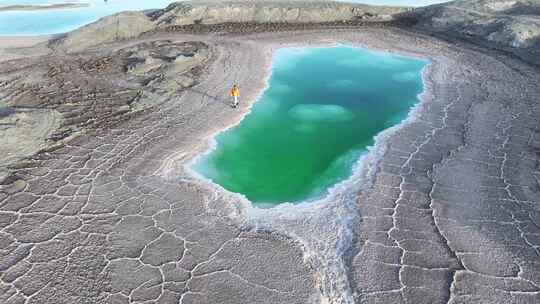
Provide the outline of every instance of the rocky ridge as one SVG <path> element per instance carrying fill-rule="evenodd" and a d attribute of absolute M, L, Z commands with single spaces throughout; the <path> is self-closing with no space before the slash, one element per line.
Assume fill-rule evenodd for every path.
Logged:
<path fill-rule="evenodd" d="M 420 8 L 413 10 L 403 7 L 374 6 L 341 2 L 325 1 L 255 1 L 184 1 L 174 3 L 163 9 L 145 12 L 125 12 L 103 18 L 93 23 L 69 33 L 57 41 L 59 48 L 69 52 L 78 52 L 95 45 L 137 37 L 146 32 L 197 26 L 214 27 L 227 24 L 232 24 L 263 25 L 313 26 L 319 24 L 338 24 L 358 26 L 367 23 L 380 24 L 409 19 L 413 19 L 418 30 L 454 39 L 463 39 L 483 47 L 495 48 L 515 55 L 531 63 L 540 64 L 540 2 L 529 0 L 506 0 L 482 1 L 461 0 Z"/>
<path fill-rule="evenodd" d="M 172 25 L 205 24 L 215 24 L 231 22 L 282 23 L 319 23 L 360 19 L 385 20 L 391 20 L 393 15 L 404 11 L 405 8 L 398 7 L 374 6 L 328 1 L 324 2 L 302 1 L 278 1 L 272 2 L 268 1 L 258 2 L 223 2 L 199 1 L 197 2 L 178 2 L 162 10 L 157 11 L 151 14 L 152 19 L 161 27 Z"/>
<path fill-rule="evenodd" d="M 444 36 L 462 39 L 486 47 L 494 48 L 515 54 L 522 59 L 535 64 L 540 64 L 540 1 L 514 0 L 475 1 L 467 0 L 460 0 L 426 7 L 415 10 L 414 14 L 419 23 L 417 28 Z"/>
<path fill-rule="evenodd" d="M 67 34 L 56 41 L 59 48 L 69 52 L 78 52 L 95 45 L 136 37 L 143 33 L 153 30 L 164 30 L 170 27 L 190 25 L 212 25 L 228 23 L 251 23 L 264 24 L 268 23 L 289 24 L 315 24 L 335 22 L 366 21 L 381 22 L 393 20 L 395 15 L 409 10 L 403 7 L 374 6 L 328 1 L 184 1 L 171 4 L 167 8 L 148 12 L 125 12 L 102 18 L 96 22 L 80 28 Z"/>
<path fill-rule="evenodd" d="M 142 33 L 154 29 L 154 25 L 144 13 L 140 12 L 124 12 L 102 18 L 96 22 L 89 24 L 71 32 L 60 39 L 61 43 L 61 48 L 70 52 L 76 52 L 81 51 L 91 46 L 98 45 L 102 43 L 117 41 L 123 39 L 133 38 L 138 36 Z"/>

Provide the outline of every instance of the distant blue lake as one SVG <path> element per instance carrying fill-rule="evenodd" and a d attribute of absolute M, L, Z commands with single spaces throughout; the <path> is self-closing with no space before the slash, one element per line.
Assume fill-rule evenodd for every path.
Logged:
<path fill-rule="evenodd" d="M 25 4 L 38 5 L 70 2 L 71 3 L 89 3 L 90 7 L 34 11 L 18 11 L 0 12 L 0 36 L 34 35 L 64 33 L 85 25 L 105 16 L 128 10 L 140 10 L 164 8 L 169 4 L 177 1 L 169 0 L 109 0 L 106 2 L 102 0 L 0 0 L 0 6 Z M 417 6 L 443 2 L 442 0 L 353 0 L 349 2 L 356 2 L 377 5 L 406 5 Z"/>
<path fill-rule="evenodd" d="M 406 117 L 412 106 L 418 102 L 418 95 L 423 89 L 421 72 L 428 62 L 423 60 L 344 46 L 320 48 L 289 48 L 277 50 L 272 67 L 272 75 L 267 89 L 239 125 L 218 135 L 216 149 L 200 158 L 194 170 L 230 191 L 245 195 L 250 201 L 267 206 L 287 202 L 297 202 L 320 198 L 326 195 L 331 187 L 351 176 L 355 164 L 368 147 L 374 144 L 374 137 L 382 131 L 399 123 Z"/>
<path fill-rule="evenodd" d="M 12 11 L 0 12 L 0 36 L 29 35 L 54 34 L 67 32 L 92 22 L 102 17 L 117 13 L 122 11 L 135 10 L 157 9 L 162 8 L 175 1 L 169 0 L 109 0 L 106 2 L 102 0 L 62 1 L 38 0 L 0 0 L 0 6 L 23 4 L 30 4 L 35 5 L 61 3 L 89 3 L 90 7 L 32 11 Z"/>

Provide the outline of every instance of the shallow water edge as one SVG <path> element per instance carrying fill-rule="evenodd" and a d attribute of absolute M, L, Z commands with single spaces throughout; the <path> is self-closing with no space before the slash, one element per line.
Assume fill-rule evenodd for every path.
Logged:
<path fill-rule="evenodd" d="M 364 49 L 341 45 L 336 47 L 304 49 L 282 48 L 276 51 L 272 65 L 273 75 L 270 80 L 270 86 L 254 106 L 251 114 L 245 117 L 237 127 L 219 134 L 216 138 L 218 148 L 205 156 L 196 164 L 195 169 L 210 179 L 232 192 L 241 193 L 258 206 L 265 203 L 269 206 L 290 202 L 316 201 L 325 197 L 330 188 L 351 176 L 353 165 L 372 143 L 374 136 L 404 119 L 412 106 L 418 102 L 418 95 L 422 90 L 421 70 L 427 62 L 391 54 L 381 54 Z"/>

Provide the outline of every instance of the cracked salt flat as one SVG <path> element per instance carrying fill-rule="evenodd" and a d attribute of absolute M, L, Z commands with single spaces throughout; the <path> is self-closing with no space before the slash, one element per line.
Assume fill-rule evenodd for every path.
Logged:
<path fill-rule="evenodd" d="M 217 58 L 206 80 L 197 89 L 213 96 L 226 96 L 230 73 L 250 84 L 243 91 L 247 98 L 255 98 L 266 74 L 267 48 L 292 44 L 334 40 L 353 42 L 379 49 L 394 49 L 433 60 L 426 78 L 429 93 L 411 121 L 379 142 L 378 160 L 371 163 L 367 190 L 355 184 L 346 209 L 325 208 L 327 204 L 308 209 L 304 220 L 276 212 L 283 220 L 278 228 L 300 237 L 297 228 L 312 232 L 303 240 L 291 241 L 280 234 L 241 230 L 228 216 L 237 211 L 222 197 L 181 177 L 170 176 L 169 157 L 177 155 L 181 164 L 207 134 L 232 123 L 237 114 L 208 96 L 190 90 L 164 104 L 155 112 L 135 117 L 117 127 L 104 128 L 74 141 L 64 148 L 49 152 L 17 171 L 18 181 L 0 188 L 0 272 L 0 303 L 64 303 L 69 298 L 75 302 L 105 303 L 115 301 L 137 303 L 312 303 L 321 300 L 312 294 L 322 291 L 332 303 L 419 303 L 538 303 L 540 299 L 540 260 L 534 250 L 540 246 L 540 222 L 538 186 L 540 134 L 538 129 L 539 105 L 538 71 L 514 59 L 395 30 L 370 29 L 324 33 L 268 34 L 218 39 L 202 37 L 216 44 Z M 24 89 L 24 75 L 47 74 L 42 64 L 73 66 L 77 58 L 56 54 L 19 66 L 2 65 L 3 80 L 2 92 L 19 101 L 25 91 L 39 101 L 38 94 Z M 178 241 L 174 250 L 161 246 L 156 235 L 174 234 Z M 152 255 L 155 247 L 167 252 L 165 264 L 155 267 Z M 83 99 L 104 103 L 108 96 L 81 91 Z M 333 249 L 342 250 L 353 244 L 341 265 Z M 59 99 L 71 98 L 68 87 L 55 90 Z M 126 242 L 138 227 L 146 233 L 132 242 Z M 49 93 L 53 80 L 42 79 L 38 85 Z M 114 247 L 135 257 L 114 258 Z M 349 216 L 358 218 L 349 225 L 352 231 L 340 229 Z M 185 41 L 194 37 L 168 34 L 165 38 Z M 350 276 L 331 276 L 331 268 L 338 268 Z M 455 258 L 447 254 L 448 245 L 464 268 L 460 270 Z M 406 171 L 400 169 L 415 151 Z M 261 221 L 262 232 L 273 226 Z M 248 61 L 250 73 L 239 63 Z M 63 72 L 58 76 L 79 79 Z M 176 253 L 175 262 L 167 262 Z M 141 226 L 132 226 L 137 219 Z"/>

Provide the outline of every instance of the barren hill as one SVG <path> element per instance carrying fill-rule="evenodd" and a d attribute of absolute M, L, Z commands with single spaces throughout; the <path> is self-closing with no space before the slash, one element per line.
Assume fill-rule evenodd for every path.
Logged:
<path fill-rule="evenodd" d="M 60 45 L 68 51 L 78 51 L 93 45 L 123 39 L 135 37 L 145 32 L 155 29 L 162 29 L 172 26 L 178 26 L 194 24 L 209 25 L 228 23 L 265 23 L 310 24 L 361 20 L 368 21 L 390 21 L 398 14 L 408 10 L 404 7 L 375 6 L 329 1 L 182 1 L 170 5 L 166 8 L 146 13 L 126 12 L 102 18 L 96 22 L 80 28 L 67 34 Z"/>
<path fill-rule="evenodd" d="M 525 60 L 540 65 L 540 1 L 534 0 L 480 0 L 460 0 L 443 4 L 417 9 L 415 13 L 419 22 L 419 28 L 446 36 L 455 37 L 488 47 L 500 49 L 513 53 Z"/>

